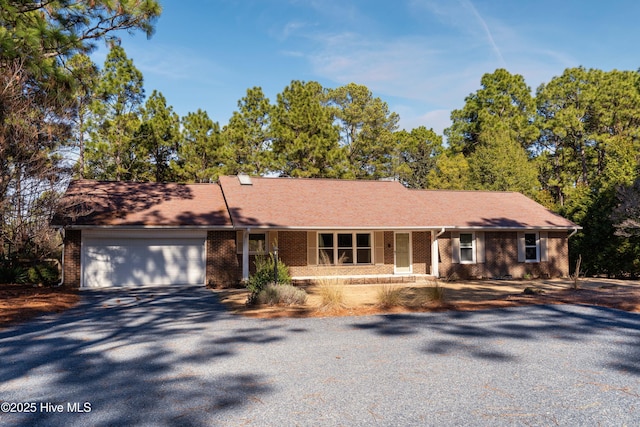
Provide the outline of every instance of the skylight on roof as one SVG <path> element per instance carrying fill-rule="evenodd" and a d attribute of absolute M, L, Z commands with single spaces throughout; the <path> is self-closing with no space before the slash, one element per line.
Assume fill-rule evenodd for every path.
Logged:
<path fill-rule="evenodd" d="M 237 176 L 239 181 L 241 185 L 252 185 L 252 181 L 249 175 L 243 174 L 238 174 Z"/>

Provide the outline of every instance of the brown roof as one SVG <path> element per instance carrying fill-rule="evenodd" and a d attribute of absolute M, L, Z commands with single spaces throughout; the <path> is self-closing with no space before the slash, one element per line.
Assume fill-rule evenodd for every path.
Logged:
<path fill-rule="evenodd" d="M 189 184 L 114 182 L 107 182 L 87 180 L 71 181 L 61 203 L 62 209 L 52 222 L 56 225 L 144 226 L 228 226 L 232 225 L 220 187 L 216 184 Z"/>
<path fill-rule="evenodd" d="M 541 205 L 518 193 L 510 192 L 421 190 L 408 190 L 397 182 L 286 178 L 251 178 L 251 185 L 242 185 L 236 176 L 219 177 L 234 225 L 238 227 L 277 227 L 306 229 L 333 228 L 337 229 L 406 228 L 418 229 L 447 227 L 468 228 L 472 227 L 573 229 L 577 225 L 548 210 Z"/>

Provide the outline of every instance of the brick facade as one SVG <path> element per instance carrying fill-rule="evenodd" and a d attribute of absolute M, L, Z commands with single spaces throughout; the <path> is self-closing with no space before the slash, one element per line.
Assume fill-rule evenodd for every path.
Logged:
<path fill-rule="evenodd" d="M 71 287 L 80 287 L 81 263 L 81 230 L 66 230 L 64 240 L 64 261 L 63 265 L 64 285 Z"/>
<path fill-rule="evenodd" d="M 242 274 L 242 268 L 241 259 L 238 259 L 236 247 L 236 231 L 208 231 L 206 245 L 206 282 L 209 287 L 224 288 L 236 286 L 241 280 Z"/>
<path fill-rule="evenodd" d="M 365 265 L 339 265 L 335 266 L 307 265 L 307 231 L 278 231 L 278 237 L 279 255 L 283 262 L 289 266 L 292 277 L 304 277 L 328 275 L 353 276 L 366 275 L 389 275 L 394 274 L 394 253 L 395 245 L 394 241 L 395 235 L 393 231 L 383 231 L 384 241 L 384 250 L 382 263 L 374 259 L 375 264 Z M 431 232 L 412 232 L 412 258 L 414 274 L 431 274 Z M 374 247 L 371 252 L 375 252 Z"/>
<path fill-rule="evenodd" d="M 454 263 L 452 259 L 452 246 L 451 233 L 448 232 L 439 237 L 439 272 L 441 277 L 456 279 L 505 277 L 510 276 L 517 279 L 527 277 L 538 278 L 552 278 L 567 277 L 569 273 L 568 252 L 568 236 L 566 232 L 549 232 L 547 236 L 547 247 L 548 261 L 542 262 L 518 262 L 517 232 L 484 232 L 485 244 L 485 262 L 472 264 Z"/>
<path fill-rule="evenodd" d="M 438 238 L 439 248 L 439 273 L 442 278 L 482 278 L 501 277 L 509 275 L 515 278 L 531 277 L 536 278 L 568 277 L 569 271 L 568 248 L 568 236 L 566 232 L 547 232 L 547 247 L 548 261 L 533 263 L 518 262 L 517 232 L 484 232 L 485 240 L 485 262 L 473 264 L 452 263 L 451 233 L 447 232 Z M 394 262 L 395 236 L 393 231 L 384 231 L 384 262 L 365 265 L 349 265 L 327 266 L 307 264 L 307 231 L 297 231 L 281 230 L 276 232 L 280 259 L 288 266 L 293 277 L 308 277 L 328 275 L 355 276 L 394 275 Z M 241 282 L 242 274 L 242 257 L 236 245 L 236 231 L 229 230 L 221 231 L 207 231 L 206 246 L 206 282 L 208 286 L 220 288 L 237 286 Z M 81 279 L 81 230 L 66 230 L 64 241 L 64 286 L 80 287 Z M 431 232 L 412 232 L 412 273 L 418 275 L 431 274 Z M 255 272 L 254 256 L 249 256 L 249 273 Z M 397 276 L 400 282 L 402 276 Z"/>

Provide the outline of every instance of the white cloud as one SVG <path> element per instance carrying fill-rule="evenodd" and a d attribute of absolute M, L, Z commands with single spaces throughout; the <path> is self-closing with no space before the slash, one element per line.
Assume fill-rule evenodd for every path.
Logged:
<path fill-rule="evenodd" d="M 420 115 L 412 115 L 412 109 L 396 108 L 400 115 L 401 119 L 399 124 L 399 128 L 409 131 L 420 126 L 424 126 L 428 129 L 433 129 L 437 134 L 442 135 L 444 130 L 445 129 L 451 126 L 450 115 L 451 111 L 443 109 L 430 111 Z M 403 116 L 402 110 L 406 110 Z"/>

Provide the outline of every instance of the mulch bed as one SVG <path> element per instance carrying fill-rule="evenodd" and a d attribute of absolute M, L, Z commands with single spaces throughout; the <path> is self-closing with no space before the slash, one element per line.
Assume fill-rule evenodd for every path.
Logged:
<path fill-rule="evenodd" d="M 21 322 L 39 315 L 46 313 L 54 313 L 66 310 L 74 306 L 79 300 L 78 290 L 64 287 L 57 288 L 51 287 L 35 287 L 31 285 L 0 284 L 0 326 Z"/>
<path fill-rule="evenodd" d="M 613 308 L 633 312 L 640 312 L 640 287 L 602 287 L 594 289 L 566 289 L 530 295 L 522 293 L 497 296 L 496 298 L 477 301 L 451 301 L 418 310 L 399 307 L 384 309 L 377 307 L 353 307 L 330 311 L 321 311 L 308 307 L 264 307 L 257 309 L 238 304 L 231 304 L 223 299 L 232 311 L 246 316 L 271 318 L 282 317 L 306 317 L 349 316 L 422 311 L 446 311 L 451 310 L 466 311 L 540 304 L 578 304 Z M 35 287 L 30 285 L 0 284 L 0 327 L 24 321 L 45 313 L 57 313 L 73 307 L 79 300 L 78 290 L 64 287 Z"/>

